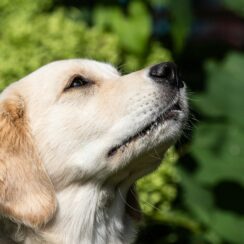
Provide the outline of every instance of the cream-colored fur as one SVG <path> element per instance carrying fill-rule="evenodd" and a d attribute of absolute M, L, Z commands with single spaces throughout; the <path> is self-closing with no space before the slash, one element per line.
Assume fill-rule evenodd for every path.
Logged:
<path fill-rule="evenodd" d="M 0 196 L 0 243 L 13 243 L 94 244 L 125 244 L 132 243 L 135 238 L 135 218 L 138 207 L 131 212 L 125 202 L 129 201 L 128 192 L 137 179 L 157 168 L 160 162 L 153 157 L 155 149 L 162 155 L 177 138 L 182 130 L 187 114 L 187 107 L 184 87 L 178 90 L 155 82 L 148 76 L 149 68 L 123 76 L 111 65 L 90 60 L 76 60 L 55 61 L 43 67 L 5 89 L 0 96 Z M 136 137 L 124 146 L 111 152 L 112 148 L 122 144 L 125 140 L 139 132 L 178 101 L 181 107 L 181 111 L 176 111 L 174 119 L 167 119 L 155 124 L 145 135 Z M 92 82 L 87 86 L 70 89 L 66 89 L 73 78 L 79 74 Z M 127 205 L 136 206 L 135 198 Z"/>

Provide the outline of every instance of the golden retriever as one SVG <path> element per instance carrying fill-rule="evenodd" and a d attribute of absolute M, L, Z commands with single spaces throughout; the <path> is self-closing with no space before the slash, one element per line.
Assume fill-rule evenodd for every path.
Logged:
<path fill-rule="evenodd" d="M 41 68 L 6 88 L 0 96 L 0 244 L 12 243 L 95 244 L 124 244 L 133 243 L 136 235 L 135 227 L 140 214 L 136 198 L 132 190 L 134 181 L 157 168 L 160 162 L 150 155 L 156 150 L 163 155 L 179 136 L 185 123 L 188 113 L 184 83 L 180 80 L 175 63 L 166 62 L 123 76 L 110 64 L 84 59 L 74 59 L 72 60 L 56 61 Z"/>

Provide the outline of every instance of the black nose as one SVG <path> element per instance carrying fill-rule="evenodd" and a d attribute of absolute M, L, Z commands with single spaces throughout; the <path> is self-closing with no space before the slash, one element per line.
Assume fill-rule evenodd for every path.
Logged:
<path fill-rule="evenodd" d="M 175 63 L 171 62 L 165 62 L 153 66 L 150 68 L 149 75 L 153 80 L 159 83 L 165 84 L 167 83 L 174 87 L 179 88 L 185 87 L 184 86 L 184 84 L 181 79 L 179 75 L 178 69 Z"/>

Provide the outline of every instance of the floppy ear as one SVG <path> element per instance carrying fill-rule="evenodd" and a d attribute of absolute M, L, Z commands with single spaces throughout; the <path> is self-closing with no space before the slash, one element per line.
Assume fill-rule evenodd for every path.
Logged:
<path fill-rule="evenodd" d="M 38 228 L 48 222 L 52 217 L 56 209 L 56 200 L 53 186 L 42 164 L 35 146 L 28 124 L 28 119 L 25 112 L 25 106 L 23 98 L 15 94 L 10 98 L 5 99 L 5 101 L 0 102 L 0 214 L 11 219 L 15 222 L 34 228 Z"/>

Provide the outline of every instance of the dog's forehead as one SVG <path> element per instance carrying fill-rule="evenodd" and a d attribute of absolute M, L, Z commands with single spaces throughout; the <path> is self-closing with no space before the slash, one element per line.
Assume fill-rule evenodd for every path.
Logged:
<path fill-rule="evenodd" d="M 83 66 L 84 69 L 86 69 L 97 72 L 106 73 L 109 75 L 113 74 L 118 75 L 119 75 L 119 73 L 117 69 L 115 67 L 108 63 L 100 62 L 92 60 L 80 60 L 80 65 Z"/>
<path fill-rule="evenodd" d="M 115 67 L 108 63 L 100 62 L 92 60 L 86 59 L 71 59 L 69 60 L 56 61 L 44 66 L 38 70 L 37 71 L 37 76 L 39 72 L 40 73 L 44 73 L 55 77 L 77 74 L 82 73 L 85 75 L 97 74 L 103 76 L 104 78 L 108 77 L 109 78 L 111 77 L 121 75 Z"/>

